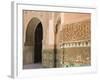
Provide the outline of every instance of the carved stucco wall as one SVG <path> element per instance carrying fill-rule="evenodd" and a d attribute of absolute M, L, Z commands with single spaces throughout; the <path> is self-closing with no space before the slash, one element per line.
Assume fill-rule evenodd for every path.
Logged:
<path fill-rule="evenodd" d="M 63 38 L 61 38 L 63 42 L 68 42 L 77 41 L 86 40 L 90 40 L 90 32 L 91 34 L 90 25 L 90 20 L 87 20 L 83 21 L 75 23 L 68 24 L 64 25 L 62 31 L 61 30 L 62 35 L 60 35 L 60 37 L 63 36 Z"/>
<path fill-rule="evenodd" d="M 54 37 L 55 39 L 54 33 L 57 22 L 60 18 L 61 22 L 59 26 L 58 25 L 57 42 L 57 67 L 61 67 L 63 63 L 64 64 L 66 65 L 68 63 L 67 61 L 68 59 L 70 63 L 71 62 L 70 59 L 71 57 L 73 61 L 73 64 L 76 59 L 77 59 L 77 56 L 83 56 L 83 57 L 87 55 L 88 60 L 86 64 L 90 64 L 90 45 L 91 31 L 90 18 L 90 14 L 83 13 L 69 13 L 47 12 L 31 11 L 24 11 L 23 15 L 24 31 L 24 44 L 25 42 L 25 36 L 28 25 L 30 21 L 33 17 L 38 18 L 41 22 L 43 26 L 43 41 L 42 64 L 45 67 L 53 67 L 54 63 Z M 25 64 L 33 63 L 32 62 L 32 53 L 33 55 L 32 49 L 33 49 L 31 45 L 29 49 L 29 47 L 27 48 L 23 51 L 24 55 L 24 60 L 23 60 Z M 85 63 L 85 60 L 87 59 L 82 58 Z M 27 53 L 26 55 L 26 51 Z M 81 55 L 80 53 L 81 51 Z M 85 64 L 84 62 L 83 64 Z M 32 27 L 32 24 L 31 25 Z M 72 55 L 74 56 L 71 56 Z"/>
<path fill-rule="evenodd" d="M 58 46 L 60 46 L 60 48 L 58 48 L 57 61 L 57 65 L 58 67 L 67 66 L 65 67 L 72 66 L 82 66 L 91 65 L 91 20 L 89 16 L 88 18 L 86 18 L 82 20 L 82 19 L 76 22 L 72 22 L 65 24 L 62 26 L 61 25 L 62 29 L 60 32 L 59 37 L 60 37 L 59 40 Z"/>

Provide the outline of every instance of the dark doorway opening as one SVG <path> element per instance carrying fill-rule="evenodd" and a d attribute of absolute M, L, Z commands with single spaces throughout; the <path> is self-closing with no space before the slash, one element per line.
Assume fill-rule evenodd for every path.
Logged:
<path fill-rule="evenodd" d="M 41 63 L 42 61 L 42 46 L 43 32 L 42 25 L 43 24 L 39 23 L 36 28 L 35 33 L 35 40 L 34 53 L 34 63 Z"/>

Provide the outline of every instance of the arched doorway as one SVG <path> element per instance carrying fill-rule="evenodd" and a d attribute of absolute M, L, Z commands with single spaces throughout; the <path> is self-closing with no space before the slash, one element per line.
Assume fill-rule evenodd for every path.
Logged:
<path fill-rule="evenodd" d="M 41 63 L 42 61 L 42 43 L 43 35 L 43 31 L 41 21 L 37 26 L 35 30 L 35 37 L 34 50 L 34 63 Z"/>
<path fill-rule="evenodd" d="M 25 65 L 37 63 L 42 63 L 42 47 L 43 33 L 43 27 L 41 22 L 40 19 L 39 19 L 35 17 L 33 18 L 29 21 L 29 22 L 25 31 L 24 37 L 25 35 L 24 41 L 25 39 L 23 50 L 23 64 Z"/>

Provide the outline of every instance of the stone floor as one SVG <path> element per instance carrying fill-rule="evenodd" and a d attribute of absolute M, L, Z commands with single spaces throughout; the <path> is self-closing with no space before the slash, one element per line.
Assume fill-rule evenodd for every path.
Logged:
<path fill-rule="evenodd" d="M 23 66 L 23 69 L 37 69 L 42 68 L 42 64 L 41 63 L 38 63 L 34 64 L 28 64 Z"/>

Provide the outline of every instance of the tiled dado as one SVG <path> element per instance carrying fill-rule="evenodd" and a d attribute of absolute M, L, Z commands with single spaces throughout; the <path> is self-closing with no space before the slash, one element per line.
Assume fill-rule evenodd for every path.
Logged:
<path fill-rule="evenodd" d="M 84 41 L 80 41 L 68 42 L 62 43 L 60 44 L 60 48 L 64 48 L 77 47 L 90 47 L 90 44 L 91 46 L 90 40 L 82 40 Z"/>

